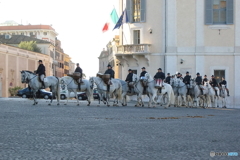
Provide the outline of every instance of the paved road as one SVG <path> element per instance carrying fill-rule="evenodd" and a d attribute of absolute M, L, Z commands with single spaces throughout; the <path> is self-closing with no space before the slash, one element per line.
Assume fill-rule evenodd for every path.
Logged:
<path fill-rule="evenodd" d="M 160 160 L 164 159 L 168 160 L 193 159 L 239 159 L 240 157 L 219 157 L 221 156 L 210 157 L 210 151 L 221 152 L 227 152 L 234 151 L 240 153 L 240 109 L 201 109 L 175 108 L 163 109 L 161 106 L 155 109 L 151 108 L 139 108 L 133 107 L 133 103 L 126 107 L 109 107 L 103 106 L 97 107 L 96 102 L 91 106 L 87 107 L 85 102 L 81 102 L 81 107 L 72 102 L 67 106 L 62 105 L 58 106 L 54 105 L 50 106 L 43 100 L 36 106 L 31 106 L 32 102 L 28 100 L 18 99 L 9 99 L 0 98 L 0 159 L 6 160 L 11 159 L 27 159 L 31 160 L 35 159 L 58 160 L 76 159 L 83 160 L 87 159 L 98 160 L 106 160 L 110 159 L 125 160 L 151 160 L 155 159 Z"/>

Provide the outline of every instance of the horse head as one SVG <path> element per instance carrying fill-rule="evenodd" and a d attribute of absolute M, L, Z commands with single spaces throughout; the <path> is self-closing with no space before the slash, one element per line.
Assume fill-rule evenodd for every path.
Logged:
<path fill-rule="evenodd" d="M 132 82 L 136 83 L 138 80 L 138 76 L 135 74 L 133 74 L 132 78 Z"/>
<path fill-rule="evenodd" d="M 194 86 L 194 79 L 190 79 L 190 81 L 189 88 L 193 88 Z"/>
<path fill-rule="evenodd" d="M 21 82 L 24 83 L 28 83 L 30 79 L 30 73 L 32 73 L 32 72 L 24 70 L 19 72 L 21 72 Z"/>

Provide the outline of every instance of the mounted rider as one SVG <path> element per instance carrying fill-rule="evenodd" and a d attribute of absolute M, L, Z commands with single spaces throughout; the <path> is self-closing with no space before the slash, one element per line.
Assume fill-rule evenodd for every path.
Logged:
<path fill-rule="evenodd" d="M 142 83 L 143 87 L 144 88 L 143 93 L 146 93 L 146 86 L 144 85 L 142 80 L 146 79 L 145 78 L 145 74 L 148 72 L 146 72 L 146 68 L 144 67 L 140 68 L 142 69 L 142 71 L 140 75 L 140 79 Z"/>
<path fill-rule="evenodd" d="M 187 90 L 187 94 L 189 94 L 189 90 L 191 77 L 189 74 L 188 70 L 186 73 L 186 75 L 183 80 L 184 84 L 185 83 L 187 87 L 188 92 Z"/>
<path fill-rule="evenodd" d="M 81 88 L 82 78 L 82 72 L 83 74 L 81 67 L 80 69 L 79 63 L 76 64 L 77 66 L 75 70 L 75 73 L 80 73 L 79 79 L 77 80 L 78 84 L 78 88 L 80 92 Z"/>
<path fill-rule="evenodd" d="M 44 79 L 46 74 L 45 73 L 45 67 L 42 63 L 42 60 L 37 61 L 39 62 L 39 65 L 37 70 L 36 73 L 39 77 L 39 80 L 42 84 L 42 88 L 45 89 Z"/>
<path fill-rule="evenodd" d="M 131 85 L 130 87 L 132 80 L 133 74 L 131 69 L 129 69 L 128 72 L 129 72 L 127 76 L 125 81 L 128 83 L 128 90 L 129 88 L 128 92 L 131 93 Z"/>
<path fill-rule="evenodd" d="M 167 76 L 165 80 L 165 83 L 170 84 L 171 77 L 169 72 L 168 74 L 167 72 Z"/>
<path fill-rule="evenodd" d="M 206 81 L 207 82 L 208 82 L 207 75 L 204 75 L 204 80 L 203 78 L 202 85 L 204 85 Z"/>
<path fill-rule="evenodd" d="M 155 87 L 156 85 L 160 87 L 159 90 L 161 94 L 161 89 L 163 85 L 164 84 L 162 84 L 165 78 L 165 73 L 163 73 L 161 68 L 158 68 L 158 72 L 155 74 L 154 78 L 156 82 L 156 83 Z"/>
<path fill-rule="evenodd" d="M 218 88 L 218 84 L 216 80 L 214 75 L 212 75 L 211 78 L 211 80 L 209 84 L 214 88 L 216 96 L 218 96 L 217 93 L 217 92 L 219 89 Z"/>
<path fill-rule="evenodd" d="M 196 79 L 195 80 L 196 84 L 200 87 L 198 88 L 200 89 L 202 94 L 203 94 L 202 85 L 201 87 L 202 81 L 202 76 L 201 78 L 200 73 L 195 74 L 197 75 Z"/>
<path fill-rule="evenodd" d="M 222 77 L 222 81 L 218 83 L 220 84 L 219 85 L 220 87 L 221 85 L 220 90 L 222 90 L 222 85 L 225 85 L 225 87 L 227 91 L 227 96 L 231 96 L 229 94 L 229 89 L 227 87 L 227 82 L 224 77 Z"/>
<path fill-rule="evenodd" d="M 109 74 L 110 76 L 110 78 L 107 85 L 107 91 L 111 90 L 110 89 L 111 81 L 112 77 L 113 79 L 114 77 L 115 72 L 113 70 L 111 65 L 110 64 L 107 66 L 108 68 L 105 72 L 104 74 Z"/>
<path fill-rule="evenodd" d="M 181 79 L 182 81 L 183 79 L 181 75 L 181 73 L 177 73 L 177 78 Z"/>

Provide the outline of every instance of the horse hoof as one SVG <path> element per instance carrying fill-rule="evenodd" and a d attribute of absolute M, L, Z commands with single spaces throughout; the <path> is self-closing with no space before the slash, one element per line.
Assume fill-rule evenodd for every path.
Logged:
<path fill-rule="evenodd" d="M 76 105 L 79 106 L 79 104 Z"/>
<path fill-rule="evenodd" d="M 50 106 L 52 104 L 47 104 Z"/>
<path fill-rule="evenodd" d="M 56 105 L 61 105 L 59 103 Z"/>
<path fill-rule="evenodd" d="M 110 105 L 106 105 L 109 107 L 110 107 Z"/>
<path fill-rule="evenodd" d="M 32 104 L 35 105 L 35 104 L 36 103 Z"/>
<path fill-rule="evenodd" d="M 38 104 L 38 102 L 35 103 Z"/>
<path fill-rule="evenodd" d="M 90 106 L 90 104 L 87 104 L 87 106 Z"/>
<path fill-rule="evenodd" d="M 167 109 L 167 107 L 164 107 L 164 109 Z"/>

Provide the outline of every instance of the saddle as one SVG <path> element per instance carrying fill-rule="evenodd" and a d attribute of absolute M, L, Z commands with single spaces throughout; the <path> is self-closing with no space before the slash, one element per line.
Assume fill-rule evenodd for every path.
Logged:
<path fill-rule="evenodd" d="M 72 77 L 75 81 L 75 83 L 79 84 L 79 82 L 78 82 L 80 78 L 80 84 L 83 84 L 81 77 L 82 76 L 81 73 L 77 72 L 72 73 L 74 74 L 67 74 L 67 76 Z"/>
<path fill-rule="evenodd" d="M 110 74 L 105 74 L 97 73 L 97 77 L 100 77 L 106 85 L 111 85 L 112 84 L 110 80 Z"/>
<path fill-rule="evenodd" d="M 154 83 L 155 81 L 155 86 L 154 84 L 155 88 L 157 88 L 158 89 L 163 87 L 163 83 L 162 79 L 155 79 Z"/>

